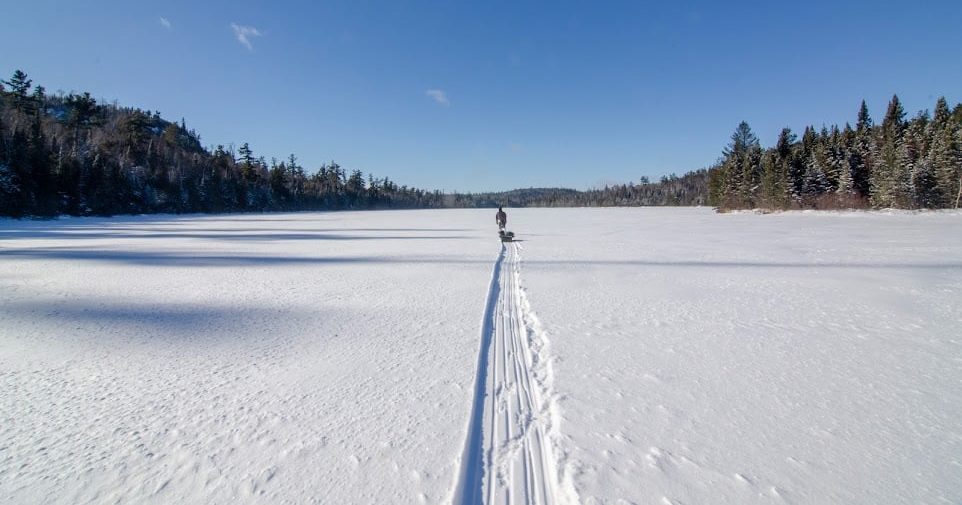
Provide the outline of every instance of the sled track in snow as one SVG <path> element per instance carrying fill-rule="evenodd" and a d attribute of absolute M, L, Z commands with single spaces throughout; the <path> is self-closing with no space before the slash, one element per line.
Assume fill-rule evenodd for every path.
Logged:
<path fill-rule="evenodd" d="M 558 466 L 552 455 L 549 432 L 554 424 L 553 411 L 548 400 L 550 375 L 549 365 L 541 354 L 545 343 L 518 284 L 520 269 L 518 244 L 505 243 L 495 264 L 482 323 L 482 331 L 472 410 L 459 474 L 452 502 L 466 505 L 521 503 L 526 504 L 559 503 Z"/>

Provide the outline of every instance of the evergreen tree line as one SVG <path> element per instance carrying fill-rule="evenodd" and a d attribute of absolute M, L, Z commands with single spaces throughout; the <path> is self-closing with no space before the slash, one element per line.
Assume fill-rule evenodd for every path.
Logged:
<path fill-rule="evenodd" d="M 657 183 L 648 180 L 585 191 L 557 188 L 534 188 L 495 193 L 446 194 L 404 186 L 354 170 L 349 172 L 333 161 L 308 174 L 293 155 L 282 161 L 256 156 L 250 146 L 204 148 L 198 133 L 181 123 L 164 120 L 159 113 L 98 102 L 88 94 L 49 95 L 18 69 L 8 81 L 0 81 L 0 216 L 100 215 L 154 213 L 273 211 L 386 208 L 713 205 L 722 210 L 748 208 L 782 209 L 801 208 L 958 208 L 962 199 L 962 103 L 951 109 L 943 97 L 937 101 L 933 115 L 924 110 L 908 121 L 897 95 L 892 98 L 881 126 L 874 124 L 863 100 L 855 127 L 806 128 L 800 141 L 789 128 L 782 129 L 775 146 L 764 150 L 746 122 L 739 124 L 720 161 L 713 168 L 662 177 Z"/>
<path fill-rule="evenodd" d="M 356 170 L 349 173 L 335 162 L 321 166 L 315 173 L 308 174 L 293 155 L 282 161 L 255 156 L 247 142 L 236 151 L 222 146 L 206 150 L 198 134 L 184 123 L 167 122 L 156 112 L 99 103 L 88 94 L 48 95 L 42 86 L 33 86 L 28 76 L 18 69 L 8 81 L 0 81 L 0 216 L 110 215 L 114 214 L 306 210 L 364 208 L 421 208 L 442 206 L 442 194 L 398 185 L 387 178 L 376 178 Z"/>
<path fill-rule="evenodd" d="M 943 96 L 936 102 L 934 115 L 924 110 L 908 120 L 898 97 L 893 95 L 881 125 L 874 125 L 863 99 L 854 129 L 848 123 L 841 129 L 836 126 L 816 131 L 814 127 L 806 127 L 800 142 L 788 127 L 782 130 L 774 147 L 763 149 L 747 122 L 739 124 L 718 165 L 709 171 L 708 203 L 722 210 L 736 209 L 859 208 L 958 208 L 962 197 L 962 103 L 951 109 Z"/>

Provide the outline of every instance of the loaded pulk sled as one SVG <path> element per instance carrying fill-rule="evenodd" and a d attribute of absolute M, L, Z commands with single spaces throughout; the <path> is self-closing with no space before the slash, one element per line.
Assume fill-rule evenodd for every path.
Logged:
<path fill-rule="evenodd" d="M 514 232 L 508 231 L 506 231 L 502 229 L 503 230 L 499 230 L 499 236 L 502 242 L 512 242 L 514 239 Z"/>

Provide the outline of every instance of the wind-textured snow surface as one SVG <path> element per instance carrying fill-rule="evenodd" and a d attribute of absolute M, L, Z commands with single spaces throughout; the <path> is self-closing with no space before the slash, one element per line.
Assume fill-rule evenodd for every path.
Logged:
<path fill-rule="evenodd" d="M 478 212 L 434 211 L 67 219 L 50 222 L 0 221 L 0 503 L 438 503 L 447 498 L 456 476 L 473 388 L 480 319 L 492 267 L 500 247 L 491 217 Z"/>
<path fill-rule="evenodd" d="M 513 212 L 509 215 L 525 245 L 522 279 L 556 356 L 553 387 L 559 398 L 564 470 L 584 503 L 744 504 L 759 503 L 828 504 L 962 503 L 962 215 L 955 213 L 806 213 L 717 215 L 703 209 L 575 209 Z"/>
<path fill-rule="evenodd" d="M 42 222 L 0 220 L 0 503 L 714 503 L 961 503 L 962 489 L 962 213 L 853 213 L 715 214 L 706 209 L 509 209 L 509 226 L 523 242 L 501 244 L 496 235 L 493 211 L 419 211 L 72 219 Z"/>

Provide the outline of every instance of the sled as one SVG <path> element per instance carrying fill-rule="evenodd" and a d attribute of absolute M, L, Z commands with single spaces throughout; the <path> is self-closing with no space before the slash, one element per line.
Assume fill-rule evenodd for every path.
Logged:
<path fill-rule="evenodd" d="M 514 232 L 502 230 L 499 230 L 499 236 L 502 242 L 512 242 L 514 239 Z"/>

